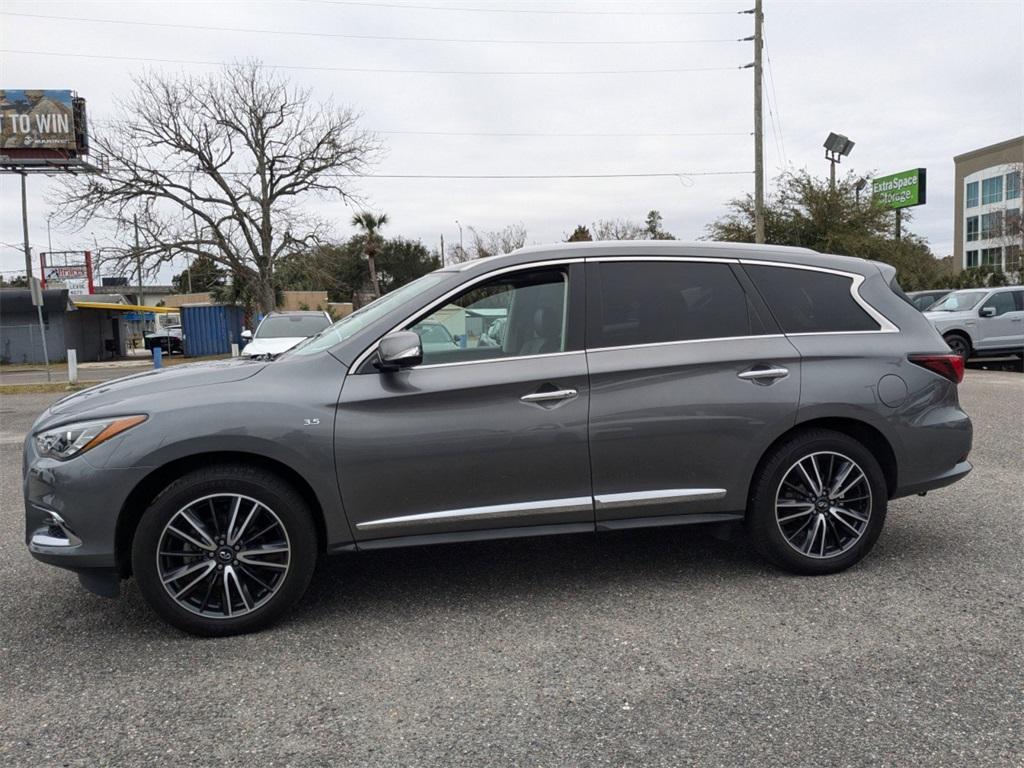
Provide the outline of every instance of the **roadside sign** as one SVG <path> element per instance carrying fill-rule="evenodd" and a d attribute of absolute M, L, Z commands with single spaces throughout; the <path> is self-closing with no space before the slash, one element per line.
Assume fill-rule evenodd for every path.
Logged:
<path fill-rule="evenodd" d="M 894 210 L 926 204 L 926 169 L 918 168 L 876 178 L 872 182 L 872 196 L 874 201 L 887 209 Z"/>
<path fill-rule="evenodd" d="M 30 278 L 30 289 L 32 305 L 40 308 L 43 304 L 43 295 L 40 280 L 34 276 Z"/>

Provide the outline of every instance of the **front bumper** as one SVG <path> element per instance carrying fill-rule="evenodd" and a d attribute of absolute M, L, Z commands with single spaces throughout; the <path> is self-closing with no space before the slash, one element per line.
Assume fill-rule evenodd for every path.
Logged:
<path fill-rule="evenodd" d="M 85 586 L 102 594 L 111 593 L 110 576 L 116 581 L 118 570 L 116 543 L 117 520 L 129 493 L 146 474 L 146 468 L 103 468 L 90 461 L 88 454 L 63 462 L 36 456 L 30 438 L 25 445 L 23 484 L 25 507 L 25 541 L 31 555 L 39 561 L 79 573 Z"/>

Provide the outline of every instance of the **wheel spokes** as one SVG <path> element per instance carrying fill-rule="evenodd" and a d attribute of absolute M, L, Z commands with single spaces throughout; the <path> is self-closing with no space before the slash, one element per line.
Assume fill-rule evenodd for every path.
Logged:
<path fill-rule="evenodd" d="M 836 556 L 846 551 L 862 537 L 867 528 L 871 512 L 871 489 L 864 471 L 849 457 L 829 450 L 805 455 L 794 463 L 782 478 L 775 498 L 775 512 L 778 528 L 789 545 L 805 556 L 822 559 Z"/>
<path fill-rule="evenodd" d="M 274 511 L 255 499 L 236 494 L 220 494 L 197 499 L 178 511 L 166 525 L 158 543 L 156 554 L 159 577 L 168 594 L 185 610 L 212 618 L 236 618 L 257 609 L 275 595 L 283 583 L 289 568 L 290 544 L 286 530 Z"/>

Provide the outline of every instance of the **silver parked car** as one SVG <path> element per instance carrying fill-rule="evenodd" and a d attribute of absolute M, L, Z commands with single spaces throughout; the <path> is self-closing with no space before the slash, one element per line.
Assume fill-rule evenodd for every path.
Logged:
<path fill-rule="evenodd" d="M 959 290 L 952 292 L 928 308 L 925 314 L 953 350 L 964 358 L 1015 355 L 1024 356 L 1024 286 Z"/>
<path fill-rule="evenodd" d="M 866 556 L 882 531 L 888 500 L 952 484 L 970 472 L 971 422 L 957 402 L 963 364 L 925 318 L 903 298 L 889 265 L 792 248 L 677 242 L 603 242 L 528 249 L 437 270 L 383 297 L 273 360 L 232 360 L 146 373 L 93 387 L 59 401 L 40 416 L 25 441 L 26 543 L 36 559 L 76 571 L 87 588 L 113 597 L 121 579 L 134 575 L 145 598 L 169 623 L 195 634 L 220 635 L 256 630 L 278 618 L 301 597 L 320 555 L 434 543 L 706 523 L 743 525 L 761 554 L 782 568 L 805 574 L 835 573 Z M 435 322 L 460 327 L 501 307 L 502 331 L 485 342 L 427 347 L 413 329 Z"/>

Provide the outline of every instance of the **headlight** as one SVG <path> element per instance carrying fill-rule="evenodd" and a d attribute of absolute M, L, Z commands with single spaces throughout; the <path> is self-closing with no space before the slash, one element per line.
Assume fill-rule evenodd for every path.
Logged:
<path fill-rule="evenodd" d="M 36 449 L 40 456 L 62 460 L 66 460 L 80 454 L 145 421 L 147 417 L 143 415 L 131 416 L 74 423 L 61 426 L 38 433 L 34 437 Z"/>

